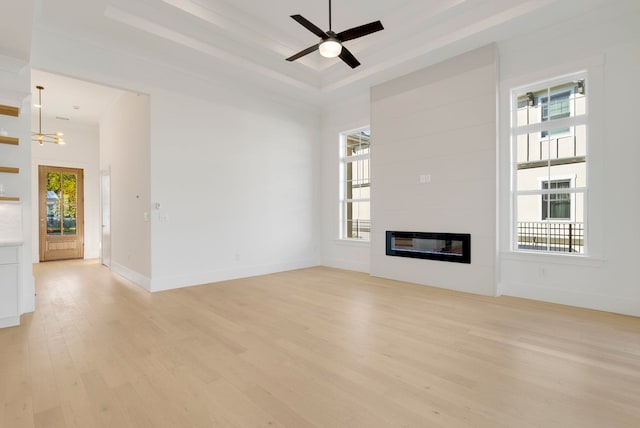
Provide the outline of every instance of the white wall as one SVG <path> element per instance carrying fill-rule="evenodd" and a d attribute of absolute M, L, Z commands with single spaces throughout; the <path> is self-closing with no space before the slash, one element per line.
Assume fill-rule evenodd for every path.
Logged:
<path fill-rule="evenodd" d="M 43 117 L 42 124 L 42 129 L 47 132 L 63 132 L 66 145 L 45 144 L 41 146 L 35 143 L 32 144 L 32 167 L 31 171 L 32 197 L 34 208 L 31 218 L 32 233 L 34 238 L 32 252 L 32 260 L 35 264 L 39 261 L 38 179 L 38 166 L 43 165 L 76 168 L 83 169 L 84 179 L 84 259 L 99 258 L 100 238 L 100 213 L 99 138 L 98 125 L 92 124 L 67 122 Z M 37 130 L 37 115 L 32 115 L 32 129 Z"/>
<path fill-rule="evenodd" d="M 149 96 L 128 92 L 123 92 L 104 115 L 100 122 L 100 170 L 110 170 L 111 184 L 111 269 L 144 287 L 149 289 L 151 274 L 151 230 L 149 217 L 151 188 L 150 175 L 151 162 L 149 116 Z"/>
<path fill-rule="evenodd" d="M 256 96 L 238 94 L 247 104 L 243 104 L 221 94 L 210 101 L 158 90 L 152 96 L 151 122 L 152 126 L 153 250 L 153 290 L 157 290 L 318 265 L 320 256 L 319 227 L 319 193 L 318 142 L 319 118 L 316 113 L 290 108 Z"/>
<path fill-rule="evenodd" d="M 2 11 L 3 23 L 0 27 L 0 104 L 21 108 L 19 118 L 0 115 L 0 128 L 6 130 L 9 136 L 19 138 L 20 142 L 19 146 L 0 144 L 0 165 L 20 168 L 20 174 L 0 174 L 0 182 L 4 185 L 6 196 L 20 197 L 20 203 L 10 202 L 19 206 L 22 214 L 22 232 L 14 234 L 22 236 L 23 244 L 18 250 L 18 289 L 12 289 L 10 284 L 3 284 L 0 288 L 0 300 L 18 298 L 17 306 L 18 316 L 0 321 L 3 326 L 19 324 L 19 315 L 33 311 L 35 307 L 35 287 L 30 260 L 31 248 L 31 229 L 27 220 L 31 217 L 32 203 L 30 189 L 30 161 L 31 157 L 30 144 L 30 70 L 28 66 L 30 51 L 33 8 L 33 0 L 26 0 L 18 4 L 5 0 L 0 5 Z M 5 300 L 3 306 L 17 308 Z"/>
<path fill-rule="evenodd" d="M 0 128 L 6 130 L 9 136 L 19 138 L 19 146 L 1 144 L 0 150 L 0 162 L 3 166 L 18 167 L 20 174 L 1 174 L 0 181 L 4 186 L 6 196 L 19 197 L 22 210 L 22 233 L 23 243 L 19 251 L 19 297 L 18 308 L 20 314 L 31 312 L 35 309 L 35 288 L 31 262 L 32 238 L 31 226 L 28 220 L 34 208 L 31 195 L 31 146 L 30 123 L 30 70 L 25 62 L 23 68 L 14 70 L 4 67 L 4 60 L 12 60 L 8 57 L 0 58 L 0 104 L 12 106 L 20 108 L 20 116 L 16 117 L 0 115 Z"/>
<path fill-rule="evenodd" d="M 318 108 L 298 103 L 281 96 L 257 90 L 249 84 L 244 88 L 214 75 L 206 81 L 166 66 L 87 43 L 80 39 L 49 32 L 36 31 L 32 67 L 148 94 L 150 113 L 148 126 L 150 145 L 148 155 L 138 153 L 140 141 L 114 126 L 101 123 L 100 146 L 106 149 L 112 140 L 119 146 L 112 154 L 101 152 L 101 169 L 111 164 L 112 194 L 113 269 L 146 288 L 159 290 L 316 265 L 320 263 L 320 185 L 319 148 L 320 112 Z M 111 122 L 123 121 L 136 115 L 126 106 L 113 106 Z M 133 227 L 117 245 L 117 228 Z M 149 212 L 150 223 L 143 222 L 144 212 Z M 149 181 L 144 181 L 148 161 Z M 150 224 L 149 242 L 144 234 Z M 109 136 L 103 132 L 120 133 Z M 148 198 L 147 185 L 152 196 Z"/>
<path fill-rule="evenodd" d="M 364 127 L 370 125 L 370 104 L 368 92 L 359 96 L 353 97 L 325 108 L 322 114 L 322 137 L 321 156 L 322 178 L 322 264 L 327 266 L 364 272 L 369 272 L 370 262 L 370 242 L 363 242 L 339 239 L 339 224 L 340 220 L 339 211 L 339 133 Z M 372 150 L 377 150 L 373 145 Z"/>
<path fill-rule="evenodd" d="M 496 54 L 494 45 L 490 45 L 372 88 L 371 97 L 372 152 L 371 157 L 372 183 L 372 208 L 371 275 L 446 288 L 491 295 L 495 293 L 496 227 Z M 471 234 L 471 264 L 451 263 L 439 261 L 385 256 L 385 234 L 386 230 Z M 430 183 L 420 184 L 420 174 L 432 176 Z"/>
<path fill-rule="evenodd" d="M 640 171 L 637 167 L 640 150 L 637 128 L 637 101 L 640 97 L 640 89 L 636 84 L 640 71 L 640 2 L 617 2 L 616 7 L 605 6 L 587 14 L 579 15 L 574 19 L 505 41 L 500 44 L 501 61 L 500 112 L 501 159 L 500 214 L 504 220 L 500 229 L 500 263 L 499 290 L 505 294 L 635 315 L 640 315 L 640 249 L 640 230 L 637 223 L 640 218 Z M 589 243 L 588 256 L 583 258 L 518 254 L 510 251 L 509 217 L 510 213 L 509 188 L 509 130 L 508 113 L 510 88 L 582 70 L 588 71 L 589 118 L 588 165 L 589 199 L 588 203 Z"/>

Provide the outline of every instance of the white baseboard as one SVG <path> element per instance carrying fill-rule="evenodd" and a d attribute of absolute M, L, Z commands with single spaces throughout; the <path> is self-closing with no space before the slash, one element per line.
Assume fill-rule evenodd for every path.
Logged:
<path fill-rule="evenodd" d="M 35 277 L 31 274 L 25 274 L 23 271 L 22 291 L 22 295 L 20 311 L 21 314 L 31 313 L 35 311 L 36 302 L 35 283 Z"/>
<path fill-rule="evenodd" d="M 0 328 L 4 328 L 18 326 L 20 325 L 20 317 L 18 316 L 12 316 L 14 317 L 9 317 L 1 318 L 0 321 Z"/>
<path fill-rule="evenodd" d="M 327 260 L 324 260 L 322 264 L 323 266 L 340 269 L 353 271 L 365 273 L 370 273 L 370 267 L 369 263 L 363 263 L 355 262 L 347 260 L 342 260 L 331 259 Z"/>
<path fill-rule="evenodd" d="M 498 289 L 501 295 L 530 299 L 565 305 L 634 316 L 640 316 L 640 300 L 632 298 L 590 293 L 568 290 L 563 290 L 555 288 L 529 284 L 519 283 L 512 283 L 508 284 L 502 283 L 498 285 Z"/>
<path fill-rule="evenodd" d="M 236 268 L 222 269 L 186 275 L 152 279 L 150 291 L 155 292 L 211 283 L 268 274 L 317 266 L 318 262 L 314 259 L 302 260 L 270 265 L 241 266 Z"/>
<path fill-rule="evenodd" d="M 151 279 L 131 269 L 116 262 L 112 262 L 111 267 L 111 271 L 121 276 L 148 291 L 151 291 Z"/>

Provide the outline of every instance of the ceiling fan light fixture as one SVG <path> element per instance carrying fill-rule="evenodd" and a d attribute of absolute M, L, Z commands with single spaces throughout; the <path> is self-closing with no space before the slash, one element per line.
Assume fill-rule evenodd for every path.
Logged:
<path fill-rule="evenodd" d="M 328 58 L 334 58 L 340 55 L 342 49 L 342 45 L 337 39 L 333 38 L 329 38 L 319 43 L 319 51 L 322 56 Z"/>
<path fill-rule="evenodd" d="M 304 17 L 299 14 L 291 15 L 292 20 L 293 19 L 316 36 L 320 38 L 320 42 L 305 49 L 287 58 L 286 61 L 294 61 L 302 57 L 318 50 L 323 57 L 332 58 L 338 57 L 352 69 L 357 67 L 361 64 L 348 49 L 342 45 L 345 42 L 362 37 L 367 35 L 385 29 L 380 21 L 376 21 L 336 33 L 332 29 L 332 9 L 331 0 L 329 0 L 329 31 L 324 31 Z"/>

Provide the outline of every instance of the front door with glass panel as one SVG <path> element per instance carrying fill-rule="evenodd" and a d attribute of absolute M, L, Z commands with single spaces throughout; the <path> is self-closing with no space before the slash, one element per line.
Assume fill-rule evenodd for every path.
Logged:
<path fill-rule="evenodd" d="M 47 261 L 84 258 L 83 209 L 83 170 L 79 169 L 47 166 L 39 166 L 39 213 L 40 261 Z"/>

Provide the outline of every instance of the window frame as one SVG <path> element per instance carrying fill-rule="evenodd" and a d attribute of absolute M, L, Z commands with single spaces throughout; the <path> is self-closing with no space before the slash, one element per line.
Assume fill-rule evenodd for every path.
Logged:
<path fill-rule="evenodd" d="M 370 126 L 365 126 L 341 132 L 339 136 L 339 234 L 338 239 L 342 241 L 365 243 L 369 243 L 371 234 L 371 220 L 369 219 L 368 237 L 362 238 L 348 236 L 348 203 L 368 202 L 370 208 L 371 196 L 369 191 L 369 198 L 347 198 L 348 188 L 348 165 L 363 160 L 368 160 L 368 178 L 368 188 L 371 189 L 371 176 L 370 163 L 371 139 Z M 358 134 L 364 132 L 368 132 L 369 136 L 369 149 L 367 153 L 347 156 L 347 140 L 350 135 Z"/>
<path fill-rule="evenodd" d="M 570 116 L 563 118 L 543 121 L 541 116 L 539 123 L 530 123 L 523 125 L 518 125 L 519 98 L 523 94 L 539 92 L 546 88 L 549 99 L 556 93 L 566 92 L 566 86 L 573 82 L 578 82 L 582 81 L 581 85 L 588 88 L 589 73 L 585 70 L 578 72 L 564 75 L 554 78 L 539 81 L 535 83 L 510 88 L 510 115 L 509 140 L 511 179 L 510 194 L 511 216 L 511 231 L 510 248 L 514 253 L 542 254 L 554 256 L 585 257 L 589 255 L 588 236 L 589 167 L 591 161 L 589 157 L 589 141 L 590 125 L 589 109 L 590 97 L 585 94 L 584 105 L 584 113 L 575 117 L 575 87 L 571 90 L 570 99 Z M 569 253 L 560 251 L 520 249 L 518 239 L 518 196 L 536 195 L 540 196 L 539 202 L 541 207 L 543 195 L 558 193 L 556 189 L 542 189 L 542 181 L 554 181 L 557 177 L 550 175 L 538 178 L 540 186 L 535 190 L 517 190 L 518 182 L 518 159 L 517 136 L 537 132 L 541 141 L 551 137 L 550 132 L 555 129 L 564 128 L 570 128 L 570 133 L 556 134 L 562 136 L 574 135 L 574 129 L 580 126 L 584 126 L 586 130 L 585 141 L 585 164 L 586 184 L 582 187 L 575 187 L 575 178 L 569 176 L 565 179 L 571 179 L 571 187 L 560 192 L 571 195 L 571 219 L 556 219 L 550 218 L 540 221 L 550 223 L 557 223 L 561 222 L 570 223 L 575 222 L 576 202 L 576 194 L 583 194 L 583 218 L 584 238 L 583 249 L 581 253 Z M 542 137 L 543 131 L 547 131 L 547 136 Z M 540 95 L 534 99 L 539 102 Z M 559 180 L 566 177 L 557 176 Z M 557 87 L 557 91 L 550 90 Z M 558 138 L 555 133 L 553 138 Z"/>

